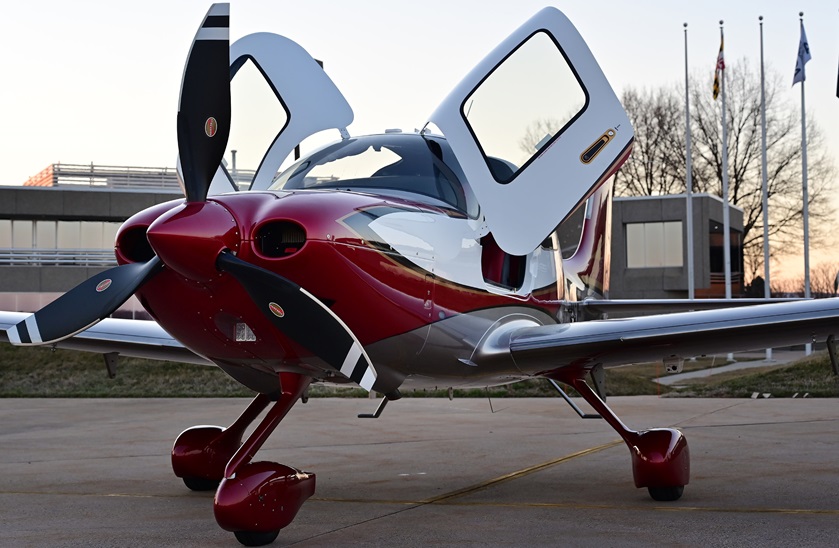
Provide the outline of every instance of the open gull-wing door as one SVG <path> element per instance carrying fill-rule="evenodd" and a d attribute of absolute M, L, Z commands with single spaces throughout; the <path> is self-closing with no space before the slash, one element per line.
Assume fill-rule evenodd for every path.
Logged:
<path fill-rule="evenodd" d="M 430 118 L 447 138 L 480 204 L 490 230 L 501 248 L 512 255 L 524 255 L 534 250 L 576 206 L 615 171 L 628 156 L 634 134 L 626 113 L 583 39 L 567 18 L 555 8 L 545 8 L 520 27 L 476 66 L 447 97 Z"/>
<path fill-rule="evenodd" d="M 266 151 L 249 187 L 256 190 L 269 188 L 282 163 L 299 143 L 308 137 L 322 130 L 337 129 L 347 136 L 345 128 L 353 121 L 353 111 L 344 97 L 317 61 L 301 46 L 288 38 L 270 33 L 254 33 L 241 38 L 230 46 L 230 80 L 249 61 L 255 65 L 285 111 L 285 124 L 277 129 L 278 133 Z M 210 195 L 237 190 L 225 168 L 219 167 L 209 191 Z"/>

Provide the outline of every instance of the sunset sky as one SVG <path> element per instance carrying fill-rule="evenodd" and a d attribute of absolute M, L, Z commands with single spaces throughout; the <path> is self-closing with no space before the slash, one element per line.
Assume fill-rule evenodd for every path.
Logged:
<path fill-rule="evenodd" d="M 210 3 L 192 0 L 127 3 L 100 0 L 60 1 L 36 0 L 5 5 L 0 30 L 4 77 L 0 92 L 4 130 L 0 135 L 1 184 L 19 184 L 53 162 L 146 166 L 173 166 L 176 158 L 175 116 L 183 65 L 195 32 Z M 351 134 L 377 133 L 387 128 L 418 129 L 458 80 L 501 40 L 545 4 L 544 0 L 391 2 L 385 0 L 280 2 L 234 0 L 231 4 L 231 39 L 261 30 L 278 33 L 295 40 L 325 64 L 326 70 L 355 110 L 355 120 L 349 128 Z M 759 66 L 759 14 L 764 16 L 766 65 L 791 84 L 799 38 L 798 12 L 802 10 L 813 59 L 807 66 L 807 107 L 827 137 L 830 150 L 839 152 L 839 103 L 836 93 L 839 44 L 839 4 L 821 0 L 676 2 L 668 0 L 626 1 L 606 0 L 597 3 L 570 1 L 552 3 L 575 23 L 618 93 L 627 86 L 657 86 L 684 82 L 684 21 L 689 24 L 689 63 L 692 74 L 707 79 L 709 95 L 719 42 L 719 19 L 725 20 L 726 58 L 729 65 L 745 57 L 754 66 Z M 787 91 L 791 107 L 799 106 L 799 86 Z M 246 153 L 250 143 L 235 146 Z"/>

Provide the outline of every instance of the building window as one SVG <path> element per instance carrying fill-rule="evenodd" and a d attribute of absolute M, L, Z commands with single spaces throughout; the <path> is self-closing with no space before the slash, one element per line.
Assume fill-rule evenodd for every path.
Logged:
<path fill-rule="evenodd" d="M 26 220 L 13 220 L 11 227 L 11 232 L 12 248 L 32 248 L 33 240 L 33 226 L 32 221 Z"/>
<path fill-rule="evenodd" d="M 82 221 L 24 220 L 0 220 L 0 248 L 45 250 L 52 249 L 76 249 L 109 250 L 113 249 L 116 235 L 122 223 L 116 222 Z"/>
<path fill-rule="evenodd" d="M 709 228 L 709 236 L 710 246 L 709 255 L 710 271 L 712 274 L 719 273 L 724 273 L 724 230 L 722 224 L 711 220 Z M 729 229 L 730 245 L 730 264 L 732 273 L 741 273 L 743 269 L 742 238 L 742 233 L 732 228 Z"/>
<path fill-rule="evenodd" d="M 626 225 L 627 268 L 676 267 L 683 267 L 683 248 L 682 225 L 681 221 L 634 223 Z"/>
<path fill-rule="evenodd" d="M 12 221 L 8 220 L 0 219 L 0 248 L 12 248 Z"/>
<path fill-rule="evenodd" d="M 117 222 L 34 220 L 0 220 L 0 265 L 30 265 L 34 266 L 51 265 L 110 266 L 115 263 L 113 249 L 116 234 L 121 224 Z"/>

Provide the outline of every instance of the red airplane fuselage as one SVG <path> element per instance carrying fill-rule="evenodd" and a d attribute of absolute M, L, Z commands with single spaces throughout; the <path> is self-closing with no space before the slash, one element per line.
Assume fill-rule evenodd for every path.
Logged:
<path fill-rule="evenodd" d="M 554 323 L 561 296 L 556 282 L 525 295 L 494 293 L 452 282 L 416 266 L 365 227 L 380 213 L 425 211 L 437 215 L 463 216 L 458 211 L 394 197 L 348 191 L 303 190 L 252 192 L 215 197 L 205 203 L 166 203 L 147 209 L 128 220 L 117 235 L 116 252 L 120 264 L 148 260 L 152 252 L 146 240 L 147 236 L 168 267 L 136 293 L 145 308 L 169 333 L 193 351 L 212 360 L 239 381 L 258 391 L 274 390 L 278 371 L 302 371 L 321 379 L 344 382 L 307 351 L 276 330 L 232 277 L 214 270 L 213 263 L 219 251 L 228 248 L 244 260 L 278 274 L 306 288 L 345 322 L 367 351 L 380 374 L 393 376 L 414 386 L 438 385 L 440 379 L 423 384 L 423 376 L 450 377 L 453 385 L 502 382 L 519 378 L 513 363 L 478 369 L 451 356 L 467 360 L 489 328 L 506 318 L 531 317 L 533 324 Z M 166 227 L 177 222 L 170 234 Z"/>

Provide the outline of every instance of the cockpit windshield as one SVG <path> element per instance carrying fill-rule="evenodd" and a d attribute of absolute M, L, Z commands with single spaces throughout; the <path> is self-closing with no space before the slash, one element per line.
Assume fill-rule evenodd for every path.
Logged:
<path fill-rule="evenodd" d="M 474 218 L 478 215 L 478 206 L 469 189 L 462 183 L 464 177 L 445 139 L 415 134 L 385 134 L 348 139 L 330 145 L 297 162 L 278 175 L 270 189 L 277 190 L 312 189 L 337 189 L 390 191 L 397 195 L 408 193 L 432 198 L 442 206 L 453 208 Z"/>

